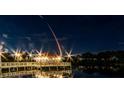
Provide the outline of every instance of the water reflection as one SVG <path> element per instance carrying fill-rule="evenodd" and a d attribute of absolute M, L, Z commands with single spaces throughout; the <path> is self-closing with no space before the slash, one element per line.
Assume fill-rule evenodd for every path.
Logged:
<path fill-rule="evenodd" d="M 22 77 L 27 78 L 67 78 L 72 76 L 71 63 L 63 63 L 65 62 L 57 63 L 59 62 L 53 63 L 42 63 L 30 62 L 25 64 L 24 62 L 13 63 L 7 62 L 9 63 L 2 63 L 1 69 L 0 72 L 0 77 L 3 78 L 24 78 Z"/>
<path fill-rule="evenodd" d="M 81 71 L 73 71 L 73 78 L 102 78 L 108 76 L 106 75 L 100 74 L 99 72 L 89 73 Z"/>
<path fill-rule="evenodd" d="M 4 73 L 0 74 L 0 77 L 5 78 L 68 78 L 72 77 L 72 70 L 68 70 L 56 71 L 45 71 L 35 70 L 31 70 L 29 71 L 25 71 L 11 72 Z"/>
<path fill-rule="evenodd" d="M 38 78 L 68 78 L 72 77 L 72 71 L 71 70 L 68 70 L 64 71 L 53 71 L 39 72 L 35 73 L 35 77 Z"/>
<path fill-rule="evenodd" d="M 20 66 L 17 71 L 17 68 L 9 68 L 11 69 L 5 68 L 3 69 L 1 75 L 0 73 L 0 77 L 7 78 L 101 78 L 116 77 L 123 77 L 124 74 L 121 74 L 119 68 L 117 67 L 111 67 L 113 66 L 108 67 L 102 66 L 104 67 L 92 66 L 83 66 L 71 69 L 70 67 L 64 67 L 58 66 L 60 67 L 50 67 L 34 68 L 26 67 L 25 69 L 21 67 Z"/>

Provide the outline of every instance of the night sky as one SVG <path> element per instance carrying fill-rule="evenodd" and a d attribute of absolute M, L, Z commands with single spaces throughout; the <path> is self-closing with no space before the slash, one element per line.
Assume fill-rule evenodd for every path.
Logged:
<path fill-rule="evenodd" d="M 11 48 L 20 48 L 24 50 L 38 49 L 43 48 L 45 52 L 46 51 L 54 52 L 58 50 L 57 49 L 56 43 L 47 25 L 44 21 L 44 20 L 48 22 L 51 26 L 55 33 L 61 45 L 62 46 L 67 50 L 73 49 L 74 54 L 75 53 L 92 52 L 96 52 L 108 50 L 124 50 L 124 16 L 92 16 L 94 15 L 89 16 L 85 15 L 75 16 L 69 15 L 57 16 L 51 16 L 43 15 L 43 19 L 36 15 L 30 16 L 32 15 L 29 16 L 0 16 L 0 40 L 5 42 L 6 47 Z"/>

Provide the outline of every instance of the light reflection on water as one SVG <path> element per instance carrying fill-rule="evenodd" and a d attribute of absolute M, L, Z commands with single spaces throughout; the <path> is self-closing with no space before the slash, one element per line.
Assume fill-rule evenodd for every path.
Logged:
<path fill-rule="evenodd" d="M 77 70 L 72 70 L 74 71 L 70 70 L 65 70 L 67 71 L 38 71 L 32 72 L 32 71 L 28 73 L 28 71 L 25 72 L 27 73 L 23 72 L 18 72 L 8 73 L 4 73 L 3 76 L 5 78 L 9 77 L 7 78 L 9 78 L 13 77 L 11 78 L 15 77 L 13 78 L 94 78 L 107 77 L 107 75 L 103 75 L 97 72 L 89 73 Z"/>
<path fill-rule="evenodd" d="M 97 78 L 106 77 L 108 75 L 103 75 L 97 72 L 91 73 L 84 72 L 80 71 L 73 71 L 73 78 Z"/>
<path fill-rule="evenodd" d="M 0 73 L 1 77 L 6 78 L 67 78 L 72 77 L 72 71 L 70 70 L 56 71 L 43 71 L 34 70 L 30 71 L 26 71 L 14 72 L 3 73 L 1 75 Z"/>
<path fill-rule="evenodd" d="M 72 73 L 72 71 L 69 73 L 57 71 L 53 72 L 51 71 L 48 71 L 44 72 L 37 72 L 32 76 L 27 76 L 27 78 L 33 77 L 34 78 L 98 78 L 105 77 L 108 75 L 103 75 L 97 72 L 91 73 L 84 72 L 80 71 L 73 71 Z"/>
<path fill-rule="evenodd" d="M 97 72 L 91 73 L 84 72 L 80 71 L 76 71 L 74 70 L 73 72 L 71 71 L 67 73 L 66 71 L 64 72 L 65 71 L 61 72 L 59 71 L 51 72 L 53 71 L 39 72 L 35 73 L 34 77 L 37 78 L 96 78 L 107 77 L 107 75 L 103 75 Z"/>
<path fill-rule="evenodd" d="M 8 77 L 23 78 L 99 78 L 114 77 L 107 74 L 105 74 L 98 72 L 87 72 L 82 70 L 76 69 L 72 69 L 74 70 L 68 70 L 54 71 L 44 71 L 36 70 L 32 71 L 34 70 L 29 71 L 25 71 L 15 72 L 7 73 L 3 73 L 2 76 L 6 78 Z"/>
<path fill-rule="evenodd" d="M 39 72 L 35 73 L 35 77 L 38 78 L 70 78 L 72 75 L 72 71 L 70 70 L 66 71 L 53 71 Z"/>

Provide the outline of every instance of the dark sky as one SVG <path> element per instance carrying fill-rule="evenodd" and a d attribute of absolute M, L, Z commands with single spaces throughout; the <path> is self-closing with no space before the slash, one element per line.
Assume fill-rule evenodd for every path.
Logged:
<path fill-rule="evenodd" d="M 76 16 L 69 15 L 67 16 L 48 16 L 44 15 L 43 18 L 49 23 L 56 34 L 61 44 L 66 50 L 70 50 L 72 47 L 74 53 L 87 52 L 89 51 L 94 52 L 102 51 L 107 50 L 124 50 L 124 16 L 86 16 L 88 15 Z M 0 37 L 1 41 L 4 41 L 7 47 L 15 48 L 19 48 L 29 50 L 33 48 L 40 49 L 42 46 L 45 51 L 47 50 L 53 52 L 57 51 L 57 49 L 55 41 L 47 25 L 48 24 L 45 24 L 44 20 L 39 17 L 40 16 L 0 16 Z"/>

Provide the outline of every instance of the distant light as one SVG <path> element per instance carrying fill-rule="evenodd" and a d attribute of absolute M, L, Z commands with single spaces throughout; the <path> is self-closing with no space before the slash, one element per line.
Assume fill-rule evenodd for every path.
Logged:
<path fill-rule="evenodd" d="M 30 52 L 29 56 L 32 57 L 32 54 Z"/>
<path fill-rule="evenodd" d="M 74 60 L 72 58 L 73 54 L 72 56 L 72 50 L 69 52 L 66 51 L 67 58 L 67 62 L 69 60 Z"/>
<path fill-rule="evenodd" d="M 38 55 L 38 56 L 42 56 L 42 49 L 39 51 L 36 50 L 36 51 Z"/>
<path fill-rule="evenodd" d="M 11 51 L 15 54 L 14 55 L 16 60 L 18 61 L 22 60 L 22 55 L 21 51 L 17 49 L 16 51 L 14 50 Z"/>
<path fill-rule="evenodd" d="M 43 57 L 37 56 L 39 57 L 35 57 L 34 60 L 37 62 L 45 62 L 49 61 L 49 58 L 46 56 L 41 56 Z"/>
<path fill-rule="evenodd" d="M 39 52 L 38 56 L 42 56 L 41 52 L 40 54 Z"/>
<path fill-rule="evenodd" d="M 61 61 L 62 59 L 59 55 L 57 58 L 58 61 Z"/>
<path fill-rule="evenodd" d="M 16 52 L 15 55 L 16 57 L 20 57 L 21 55 L 21 53 Z"/>
<path fill-rule="evenodd" d="M 71 54 L 66 55 L 68 56 L 69 59 L 71 56 Z"/>

